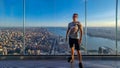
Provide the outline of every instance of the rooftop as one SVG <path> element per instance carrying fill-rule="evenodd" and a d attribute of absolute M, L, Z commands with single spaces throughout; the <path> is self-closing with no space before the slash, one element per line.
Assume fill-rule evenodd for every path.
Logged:
<path fill-rule="evenodd" d="M 75 59 L 75 62 L 71 64 L 72 63 L 68 63 L 66 57 L 69 57 L 67 56 L 1 56 L 0 67 L 5 68 L 78 68 L 78 61 L 79 60 Z M 84 68 L 120 68 L 120 60 L 113 59 L 115 58 L 119 59 L 119 55 L 118 57 L 112 56 L 108 57 L 110 56 L 106 56 L 102 57 L 104 59 L 100 59 L 101 55 L 100 57 L 96 56 L 83 56 L 83 60 Z M 109 58 L 111 57 L 112 59 Z M 24 59 L 27 58 L 29 59 Z M 8 59 L 9 57 L 9 61 Z M 19 58 L 21 59 L 18 59 Z M 109 59 L 106 59 L 107 58 Z"/>

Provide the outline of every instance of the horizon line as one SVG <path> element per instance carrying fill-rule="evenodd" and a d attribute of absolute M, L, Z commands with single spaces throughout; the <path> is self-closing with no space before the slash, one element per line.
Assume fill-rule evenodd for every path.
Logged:
<path fill-rule="evenodd" d="M 68 27 L 66 26 L 24 26 L 27 27 Z M 5 28 L 3 27 L 8 28 L 6 27 L 10 28 L 9 27 L 11 28 L 13 27 L 18 28 L 16 27 L 21 28 L 19 27 L 23 28 L 23 26 L 0 26 L 0 28 Z M 89 27 L 114 27 L 115 29 L 115 26 L 86 26 Z M 84 25 L 83 27 L 85 27 Z M 118 27 L 120 27 L 119 25 Z"/>

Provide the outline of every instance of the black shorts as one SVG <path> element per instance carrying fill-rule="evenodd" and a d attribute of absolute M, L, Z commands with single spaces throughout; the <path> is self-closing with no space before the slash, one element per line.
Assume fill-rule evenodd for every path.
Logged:
<path fill-rule="evenodd" d="M 70 48 L 74 47 L 75 44 L 75 49 L 78 50 L 80 50 L 80 46 L 78 40 L 78 39 L 69 38 L 69 44 Z"/>

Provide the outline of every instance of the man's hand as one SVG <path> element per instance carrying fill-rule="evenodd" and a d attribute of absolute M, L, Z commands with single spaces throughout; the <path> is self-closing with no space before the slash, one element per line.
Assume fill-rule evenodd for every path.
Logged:
<path fill-rule="evenodd" d="M 78 39 L 78 43 L 81 44 L 82 40 L 83 39 Z"/>

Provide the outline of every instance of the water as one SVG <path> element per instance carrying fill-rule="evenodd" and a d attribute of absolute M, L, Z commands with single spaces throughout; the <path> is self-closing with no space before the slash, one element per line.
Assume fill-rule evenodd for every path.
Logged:
<path fill-rule="evenodd" d="M 92 37 L 87 35 L 87 50 L 98 50 L 98 48 L 102 46 L 106 46 L 114 50 L 116 50 L 116 47 L 115 40 L 108 39 L 106 38 L 96 37 Z M 48 27 L 47 29 L 51 32 L 57 35 L 59 35 L 65 37 L 66 36 L 66 32 L 67 28 L 63 27 Z M 83 36 L 83 41 L 82 42 L 84 46 L 86 41 L 85 40 L 85 36 Z M 118 41 L 118 49 L 120 52 L 120 41 Z"/>

